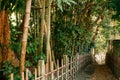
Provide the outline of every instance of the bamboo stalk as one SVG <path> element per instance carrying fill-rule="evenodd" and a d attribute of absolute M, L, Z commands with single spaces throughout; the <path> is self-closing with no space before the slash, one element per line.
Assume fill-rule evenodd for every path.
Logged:
<path fill-rule="evenodd" d="M 63 63 L 63 59 L 61 60 L 62 70 L 61 74 L 62 76 L 62 80 L 63 80 L 64 74 L 63 76 L 64 72 Z"/>
<path fill-rule="evenodd" d="M 70 59 L 70 64 L 71 62 L 70 67 L 70 71 L 71 69 L 70 73 L 72 77 L 72 80 L 73 80 L 73 67 L 72 63 L 73 65 L 72 60 L 72 56 Z"/>
<path fill-rule="evenodd" d="M 37 68 L 35 68 L 35 80 L 36 80 L 37 76 Z"/>
<path fill-rule="evenodd" d="M 67 76 L 68 72 L 67 74 L 68 70 L 68 67 L 67 69 L 68 65 L 68 58 L 66 54 L 64 57 L 64 62 L 66 66 L 65 67 L 65 71 L 66 75 L 65 73 L 66 79 L 67 80 L 68 80 L 68 74 Z"/>
<path fill-rule="evenodd" d="M 10 80 L 14 80 L 14 76 L 13 73 L 11 73 L 10 78 Z"/>
<path fill-rule="evenodd" d="M 24 72 L 22 72 L 22 77 L 21 75 L 22 80 L 26 80 L 24 78 Z"/>
<path fill-rule="evenodd" d="M 75 73 L 74 75 L 75 71 L 75 55 L 73 58 L 72 64 L 73 62 L 72 67 L 73 65 L 73 80 L 75 77 Z"/>
<path fill-rule="evenodd" d="M 40 68 L 41 63 L 39 59 L 38 64 L 38 76 L 40 77 L 41 76 L 40 71 L 41 71 Z M 39 80 L 40 80 L 40 79 L 39 78 Z"/>
<path fill-rule="evenodd" d="M 79 58 L 80 55 L 78 53 L 78 62 L 77 67 L 78 65 L 78 71 L 79 69 L 79 63 L 80 61 L 79 60 L 80 56 Z"/>
<path fill-rule="evenodd" d="M 47 31 L 47 35 L 46 39 L 47 37 L 46 46 L 46 52 L 47 58 L 47 62 L 51 62 L 52 61 L 51 56 L 51 51 L 50 40 L 51 28 L 50 29 L 51 23 L 50 25 L 51 19 L 51 11 L 50 13 L 51 9 L 51 1 L 49 0 L 46 1 L 46 6 L 48 6 L 48 8 L 46 10 L 46 21 Z"/>
<path fill-rule="evenodd" d="M 43 51 L 43 43 L 44 31 L 44 25 L 45 13 L 45 0 L 38 0 L 39 4 L 40 7 L 43 7 L 42 11 L 40 8 L 41 17 L 41 23 L 40 36 L 40 47 L 39 50 L 40 48 L 40 53 L 44 52 Z"/>
<path fill-rule="evenodd" d="M 75 72 L 77 72 L 77 55 L 76 53 L 75 60 L 75 69 L 76 67 Z"/>
<path fill-rule="evenodd" d="M 26 80 L 28 80 L 28 68 L 26 68 Z"/>
<path fill-rule="evenodd" d="M 25 21 L 24 26 L 23 36 L 22 43 L 21 57 L 20 62 L 21 60 L 20 65 L 20 73 L 22 77 L 22 72 L 24 72 L 24 67 L 26 54 L 26 52 L 27 40 L 28 34 L 29 22 L 30 18 L 31 6 L 31 4 L 32 0 L 27 0 L 26 7 Z"/>
<path fill-rule="evenodd" d="M 53 61 L 50 62 L 50 66 L 51 76 L 51 80 L 54 80 L 54 71 L 53 73 L 54 68 Z"/>
<path fill-rule="evenodd" d="M 48 63 L 46 63 L 45 68 L 45 73 L 48 73 Z M 46 75 L 46 80 L 48 80 L 48 75 Z"/>
<path fill-rule="evenodd" d="M 57 80 L 59 80 L 59 60 L 57 60 Z"/>
<path fill-rule="evenodd" d="M 45 61 L 44 60 L 40 60 L 40 65 L 41 63 L 40 68 L 40 73 L 43 77 L 42 76 L 41 80 L 45 80 L 45 75 L 44 77 L 45 73 Z"/>
<path fill-rule="evenodd" d="M 75 73 L 74 74 L 76 78 L 77 66 L 77 55 L 75 55 Z"/>

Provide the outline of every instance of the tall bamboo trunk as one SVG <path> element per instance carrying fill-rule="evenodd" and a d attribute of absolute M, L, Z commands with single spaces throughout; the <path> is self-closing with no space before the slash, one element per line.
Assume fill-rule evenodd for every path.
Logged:
<path fill-rule="evenodd" d="M 50 37 L 51 31 L 50 33 L 51 29 L 50 26 L 50 22 L 51 18 L 50 20 L 51 15 L 50 10 L 51 12 L 51 5 L 50 0 L 47 1 L 47 0 L 46 1 L 46 3 L 47 7 L 48 7 L 46 11 L 46 20 L 47 32 L 47 36 L 46 49 L 47 58 L 47 62 L 51 61 L 51 52 L 50 41 Z"/>
<path fill-rule="evenodd" d="M 41 15 L 42 19 L 41 17 L 41 22 L 40 35 L 40 48 L 39 49 L 40 53 L 43 53 L 43 43 L 44 31 L 44 26 L 45 14 L 45 0 L 39 0 L 39 6 L 43 8 L 41 9 L 43 10 L 40 10 Z M 41 5 L 42 5 L 43 6 L 41 6 Z"/>
<path fill-rule="evenodd" d="M 25 21 L 24 26 L 23 34 L 22 45 L 21 55 L 20 68 L 20 73 L 22 77 L 22 72 L 24 72 L 24 66 L 25 62 L 26 50 L 27 41 L 28 33 L 29 23 L 30 17 L 31 5 L 31 1 L 33 0 L 27 0 L 26 7 Z"/>

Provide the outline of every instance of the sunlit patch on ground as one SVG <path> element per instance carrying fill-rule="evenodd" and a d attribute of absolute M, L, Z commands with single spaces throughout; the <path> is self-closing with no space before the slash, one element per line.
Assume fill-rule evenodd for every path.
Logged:
<path fill-rule="evenodd" d="M 100 53 L 95 55 L 95 59 L 98 64 L 105 64 L 105 58 L 106 54 L 103 52 Z"/>

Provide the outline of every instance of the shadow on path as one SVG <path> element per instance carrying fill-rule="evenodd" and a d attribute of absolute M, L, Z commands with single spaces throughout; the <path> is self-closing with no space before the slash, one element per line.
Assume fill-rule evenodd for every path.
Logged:
<path fill-rule="evenodd" d="M 83 70 L 78 72 L 77 77 L 77 79 L 75 80 L 117 80 L 113 75 L 110 69 L 105 65 L 96 65 L 90 64 L 92 65 L 89 65 L 84 69 Z"/>

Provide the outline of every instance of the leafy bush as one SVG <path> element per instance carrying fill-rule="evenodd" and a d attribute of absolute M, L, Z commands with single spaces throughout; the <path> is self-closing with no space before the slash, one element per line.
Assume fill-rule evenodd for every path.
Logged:
<path fill-rule="evenodd" d="M 19 69 L 19 67 L 15 67 L 10 63 L 12 62 L 7 61 L 6 60 L 3 64 L 1 71 L 2 74 L 3 72 L 3 74 L 7 79 L 8 80 L 10 79 L 10 74 L 13 73 L 14 75 L 14 80 L 20 80 Z"/>

